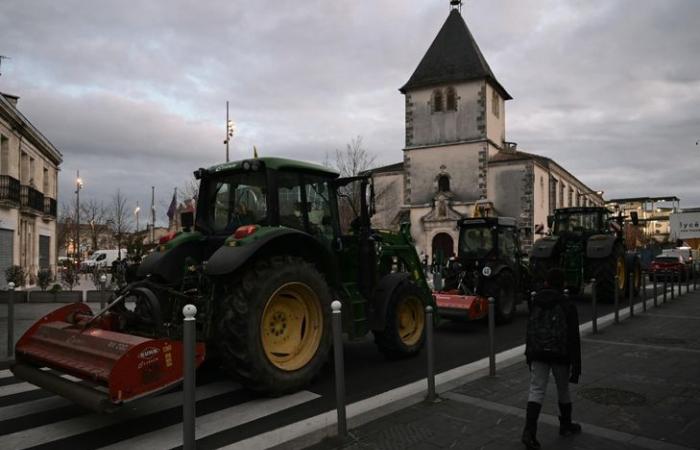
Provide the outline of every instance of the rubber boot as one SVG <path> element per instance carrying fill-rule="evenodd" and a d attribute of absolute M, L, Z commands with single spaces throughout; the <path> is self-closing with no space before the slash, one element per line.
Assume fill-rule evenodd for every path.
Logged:
<path fill-rule="evenodd" d="M 560 423 L 560 427 L 559 434 L 562 436 L 568 436 L 581 433 L 582 428 L 580 424 L 572 422 L 572 403 L 559 403 L 560 414 L 559 419 Z"/>
<path fill-rule="evenodd" d="M 537 428 L 537 423 L 541 408 L 541 404 L 536 402 L 527 402 L 526 419 L 526 423 L 521 440 L 521 441 L 525 446 L 527 450 L 538 450 L 542 447 L 536 438 Z"/>

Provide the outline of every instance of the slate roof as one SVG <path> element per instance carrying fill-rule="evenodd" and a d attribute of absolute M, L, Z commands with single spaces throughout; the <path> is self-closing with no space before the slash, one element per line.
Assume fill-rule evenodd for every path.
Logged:
<path fill-rule="evenodd" d="M 412 89 L 456 82 L 485 79 L 507 100 L 512 98 L 496 79 L 461 15 L 457 9 L 453 9 L 416 69 L 406 84 L 399 89 L 403 94 Z"/>

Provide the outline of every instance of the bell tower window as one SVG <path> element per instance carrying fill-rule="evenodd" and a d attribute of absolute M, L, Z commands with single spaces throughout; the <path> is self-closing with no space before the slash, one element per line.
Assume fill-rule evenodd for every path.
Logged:
<path fill-rule="evenodd" d="M 441 90 L 436 88 L 433 92 L 432 98 L 432 102 L 433 112 L 442 112 L 443 110 L 443 95 Z"/>
<path fill-rule="evenodd" d="M 450 190 L 450 181 L 449 176 L 445 175 L 441 175 L 438 179 L 438 191 L 441 192 L 449 192 Z"/>
<path fill-rule="evenodd" d="M 457 109 L 457 98 L 455 88 L 451 86 L 447 88 L 446 93 L 446 111 L 456 111 Z"/>

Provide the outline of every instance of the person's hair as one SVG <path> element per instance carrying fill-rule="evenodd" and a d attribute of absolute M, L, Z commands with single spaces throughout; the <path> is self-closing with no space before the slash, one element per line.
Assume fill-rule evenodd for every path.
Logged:
<path fill-rule="evenodd" d="M 561 290 L 564 288 L 565 274 L 563 270 L 559 268 L 551 268 L 547 273 L 546 279 L 546 283 L 549 288 Z"/>

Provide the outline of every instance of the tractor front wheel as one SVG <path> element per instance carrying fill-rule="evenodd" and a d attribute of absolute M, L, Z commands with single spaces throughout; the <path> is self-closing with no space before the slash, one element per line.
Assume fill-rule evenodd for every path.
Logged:
<path fill-rule="evenodd" d="M 274 396 L 295 392 L 307 385 L 317 374 L 326 360 L 330 345 L 330 291 L 323 277 L 313 265 L 299 258 L 287 257 L 274 257 L 268 260 L 259 261 L 231 285 L 227 286 L 219 323 L 220 345 L 224 368 L 247 387 Z"/>
<path fill-rule="evenodd" d="M 516 286 L 516 282 L 512 273 L 508 271 L 503 271 L 494 277 L 487 280 L 485 287 L 485 292 L 488 297 L 494 297 L 495 301 L 495 323 L 502 324 L 510 322 L 513 318 L 515 313 L 517 297 Z"/>
<path fill-rule="evenodd" d="M 627 274 L 625 256 L 624 250 L 619 246 L 615 246 L 612 252 L 607 258 L 596 260 L 591 260 L 590 265 L 593 275 L 596 280 L 596 297 L 598 301 L 610 303 L 614 301 L 615 284 L 617 280 L 618 293 L 621 299 L 625 292 L 627 284 Z"/>
<path fill-rule="evenodd" d="M 374 331 L 375 342 L 381 352 L 390 359 L 411 356 L 419 353 L 425 338 L 425 315 L 424 310 L 425 306 L 422 301 L 422 292 L 413 282 L 407 281 L 400 284 L 394 291 L 387 306 L 385 328 L 380 331 Z"/>

